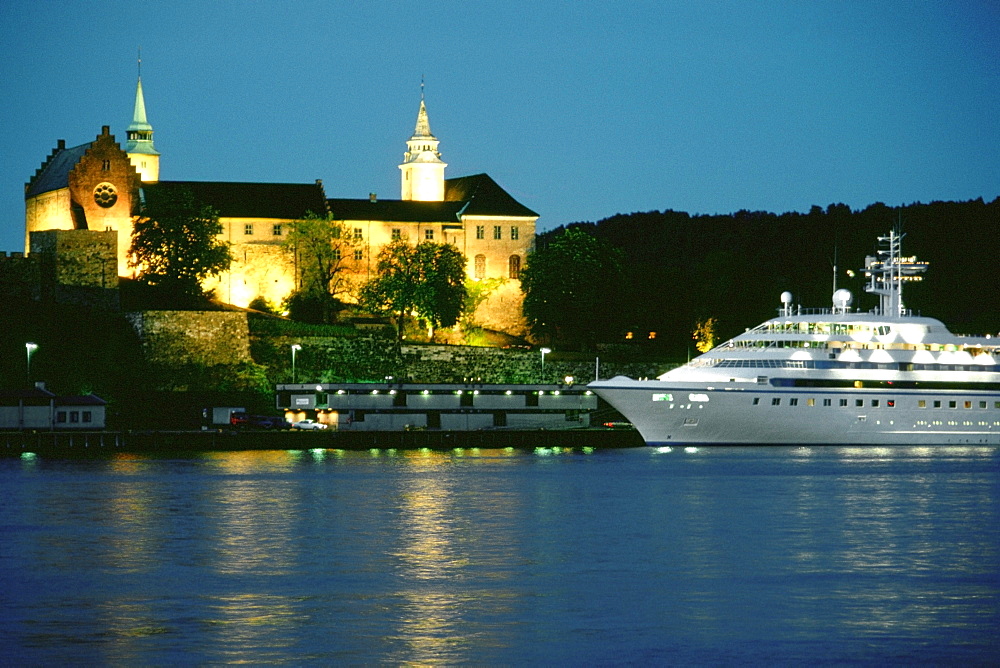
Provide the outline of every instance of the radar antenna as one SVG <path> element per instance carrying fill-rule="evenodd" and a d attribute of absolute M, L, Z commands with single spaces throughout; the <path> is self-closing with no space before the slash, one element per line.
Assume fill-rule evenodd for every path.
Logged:
<path fill-rule="evenodd" d="M 930 265 L 926 262 L 918 262 L 915 257 L 903 257 L 901 251 L 901 242 L 904 235 L 895 227 L 888 236 L 878 237 L 879 247 L 876 256 L 867 256 L 864 270 L 868 283 L 865 289 L 869 293 L 879 295 L 880 301 L 877 313 L 884 316 L 897 317 L 903 316 L 907 313 L 902 300 L 902 286 L 904 282 L 922 281 L 922 275 Z"/>

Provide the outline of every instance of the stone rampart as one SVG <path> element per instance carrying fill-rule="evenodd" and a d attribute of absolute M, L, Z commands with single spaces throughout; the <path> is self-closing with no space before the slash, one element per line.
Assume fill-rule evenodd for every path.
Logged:
<path fill-rule="evenodd" d="M 249 334 L 246 314 L 242 312 L 220 311 L 142 311 L 125 314 L 129 321 L 135 329 L 141 341 L 145 359 L 152 363 L 177 365 L 184 364 L 219 365 L 236 364 L 250 361 Z"/>

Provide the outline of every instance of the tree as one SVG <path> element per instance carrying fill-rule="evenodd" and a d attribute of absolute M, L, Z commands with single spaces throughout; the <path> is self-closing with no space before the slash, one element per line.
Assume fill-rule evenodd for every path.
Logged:
<path fill-rule="evenodd" d="M 231 258 L 228 243 L 217 238 L 222 231 L 217 212 L 209 206 L 199 203 L 189 189 L 178 187 L 167 188 L 159 187 L 145 190 L 145 200 L 133 228 L 129 253 L 129 266 L 139 269 L 137 278 L 151 286 L 159 286 L 179 296 L 197 297 L 203 294 L 201 285 L 207 277 L 220 274 L 230 268 Z"/>
<path fill-rule="evenodd" d="M 523 311 L 533 334 L 540 339 L 553 339 L 585 347 L 610 334 L 618 310 L 617 301 L 621 298 L 623 263 L 621 251 L 591 235 L 581 228 L 571 227 L 546 245 L 529 254 L 526 265 L 521 273 L 521 289 L 524 294 Z"/>
<path fill-rule="evenodd" d="M 373 312 L 387 312 L 395 321 L 398 339 L 402 340 L 405 318 L 413 313 L 426 320 L 431 328 L 452 326 L 459 320 L 466 295 L 465 278 L 465 257 L 452 245 L 425 241 L 413 247 L 404 240 L 396 240 L 383 247 L 378 256 L 376 266 L 376 276 L 362 287 L 359 297 L 360 305 Z"/>
<path fill-rule="evenodd" d="M 321 216 L 308 211 L 305 218 L 291 225 L 288 235 L 282 245 L 285 252 L 294 257 L 300 285 L 287 301 L 293 316 L 299 319 L 298 311 L 311 314 L 305 319 L 330 322 L 333 314 L 342 304 L 340 297 L 348 293 L 350 286 L 348 275 L 348 261 L 353 254 L 357 245 L 342 221 L 335 221 L 329 216 Z"/>
<path fill-rule="evenodd" d="M 714 348 L 717 335 L 717 328 L 718 322 L 715 317 L 708 317 L 703 319 L 698 320 L 692 333 L 692 337 L 696 342 L 696 349 L 702 353 L 708 352 Z"/>

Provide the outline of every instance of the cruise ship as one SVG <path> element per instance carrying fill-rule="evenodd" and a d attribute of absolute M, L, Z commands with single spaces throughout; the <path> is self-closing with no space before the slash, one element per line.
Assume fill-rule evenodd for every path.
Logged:
<path fill-rule="evenodd" d="M 807 309 L 793 304 L 791 293 L 782 293 L 778 315 L 653 380 L 636 380 L 621 376 L 591 383 L 588 387 L 628 418 L 649 445 L 821 444 L 884 445 L 1000 444 L 1000 338 L 955 335 L 939 320 L 918 315 L 903 307 L 902 294 L 905 283 L 921 280 L 929 264 L 901 254 L 902 235 L 895 230 L 879 240 L 877 254 L 865 259 L 866 291 L 879 296 L 879 307 L 867 313 L 852 309 L 853 296 L 847 289 L 834 290 L 832 308 Z"/>

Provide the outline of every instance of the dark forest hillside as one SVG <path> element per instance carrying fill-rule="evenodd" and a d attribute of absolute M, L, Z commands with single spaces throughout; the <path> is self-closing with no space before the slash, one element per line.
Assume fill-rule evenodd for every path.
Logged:
<path fill-rule="evenodd" d="M 837 257 L 837 287 L 850 289 L 855 296 L 854 307 L 869 310 L 878 300 L 863 291 L 864 256 L 874 253 L 878 238 L 899 223 L 904 233 L 903 253 L 931 263 L 924 282 L 907 288 L 904 298 L 908 307 L 944 321 L 956 333 L 996 333 L 1000 327 L 1000 295 L 993 275 L 1000 256 L 1000 198 L 987 204 L 982 201 L 917 203 L 893 209 L 879 202 L 857 212 L 842 204 L 813 208 L 808 214 L 740 211 L 729 215 L 691 215 L 670 210 L 616 215 L 595 223 L 574 224 L 626 252 L 627 292 L 620 298 L 620 332 L 633 331 L 641 339 L 650 331 L 657 332 L 656 340 L 672 354 L 684 354 L 695 322 L 702 317 L 717 317 L 722 340 L 775 315 L 782 291 L 791 291 L 796 303 L 808 307 L 829 307 L 834 284 L 833 263 Z M 539 236 L 539 246 L 561 232 L 561 228 Z"/>

